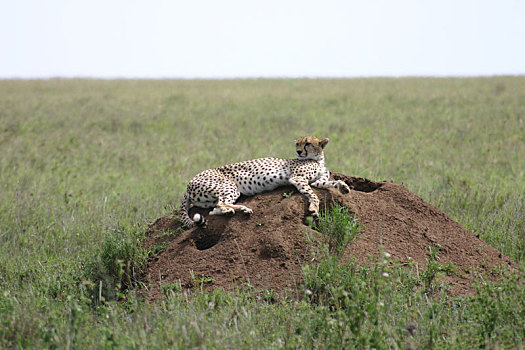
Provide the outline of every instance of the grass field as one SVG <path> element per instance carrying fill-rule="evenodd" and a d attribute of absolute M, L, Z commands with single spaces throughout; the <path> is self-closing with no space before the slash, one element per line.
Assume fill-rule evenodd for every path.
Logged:
<path fill-rule="evenodd" d="M 483 78 L 439 79 L 429 78 L 305 80 L 153 81 L 50 80 L 44 81 L 0 81 L 0 347 L 13 348 L 192 348 L 467 348 L 478 347 L 525 348 L 525 293 L 523 285 L 525 266 L 525 76 Z M 120 289 L 123 262 L 138 270 L 147 253 L 136 247 L 149 222 L 177 208 L 189 179 L 201 169 L 262 156 L 294 157 L 294 138 L 308 134 L 332 138 L 325 152 L 329 169 L 350 175 L 402 183 L 520 264 L 520 274 L 502 278 L 498 284 L 481 281 L 475 296 L 452 298 L 417 287 L 427 275 L 426 282 L 438 284 L 437 261 L 418 277 L 406 269 L 394 266 L 385 277 L 382 259 L 369 267 L 340 266 L 334 257 L 316 266 L 305 266 L 305 274 L 313 285 L 322 286 L 314 297 L 273 296 L 271 291 L 242 290 L 237 293 L 167 293 L 166 301 L 151 306 L 136 296 L 137 287 Z M 97 288 L 102 280 L 114 293 Z"/>

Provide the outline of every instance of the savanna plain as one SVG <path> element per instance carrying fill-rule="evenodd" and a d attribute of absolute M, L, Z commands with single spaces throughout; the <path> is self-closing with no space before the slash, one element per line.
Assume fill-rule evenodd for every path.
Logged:
<path fill-rule="evenodd" d="M 525 348 L 525 76 L 512 77 L 462 78 L 197 80 L 0 80 L 0 348 L 347 348 L 405 349 L 456 348 Z M 399 183 L 440 209 L 518 264 L 519 270 L 511 272 L 495 265 L 496 281 L 480 277 L 471 295 L 449 297 L 439 278 L 446 268 L 439 264 L 439 252 L 432 252 L 428 265 L 416 270 L 385 261 L 389 255 L 372 260 L 369 266 L 338 262 L 336 253 L 328 254 L 317 264 L 304 263 L 305 285 L 286 295 L 245 285 L 235 292 L 191 290 L 167 285 L 165 299 L 154 303 L 144 302 L 141 293 L 148 288 L 140 279 L 141 268 L 155 252 L 145 250 L 140 243 L 150 222 L 177 210 L 189 179 L 203 169 L 258 157 L 294 158 L 294 139 L 309 134 L 332 139 L 325 152 L 328 168 L 348 175 Z M 327 230 L 343 232 L 343 243 L 354 225 L 335 211 L 332 217 L 343 224 Z"/>

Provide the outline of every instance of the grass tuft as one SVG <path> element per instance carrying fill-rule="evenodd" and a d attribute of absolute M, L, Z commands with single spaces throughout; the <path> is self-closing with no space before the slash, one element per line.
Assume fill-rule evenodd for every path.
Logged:
<path fill-rule="evenodd" d="M 146 263 L 147 252 L 140 248 L 139 240 L 141 236 L 135 232 L 126 232 L 121 227 L 107 232 L 106 238 L 100 249 L 96 250 L 91 258 L 85 263 L 85 276 L 89 282 L 85 284 L 90 287 L 90 291 L 94 299 L 102 302 L 108 300 L 114 300 L 122 297 L 124 291 L 138 284 L 141 267 Z"/>
<path fill-rule="evenodd" d="M 337 204 L 337 205 L 329 209 L 321 210 L 320 214 L 317 220 L 312 224 L 312 228 L 320 232 L 328 244 L 328 250 L 330 254 L 335 254 L 339 256 L 343 253 L 347 246 L 359 233 L 359 226 L 356 219 L 349 213 L 348 208 L 341 206 Z"/>

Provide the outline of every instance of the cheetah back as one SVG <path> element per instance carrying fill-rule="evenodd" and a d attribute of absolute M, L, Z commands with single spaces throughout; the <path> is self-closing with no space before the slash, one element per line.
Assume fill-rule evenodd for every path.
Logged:
<path fill-rule="evenodd" d="M 272 190 L 280 186 L 289 184 L 289 178 L 292 176 L 300 176 L 305 178 L 310 182 L 314 181 L 320 174 L 322 170 L 318 162 L 310 160 L 287 159 L 273 158 L 262 158 L 235 163 L 221 167 L 216 169 L 234 182 L 241 194 L 248 196 L 263 192 Z"/>

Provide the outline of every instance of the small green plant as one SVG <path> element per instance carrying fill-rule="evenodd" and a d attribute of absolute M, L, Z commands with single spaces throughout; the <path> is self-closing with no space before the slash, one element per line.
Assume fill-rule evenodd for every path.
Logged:
<path fill-rule="evenodd" d="M 214 281 L 214 279 L 213 277 L 205 276 L 204 274 L 201 274 L 200 278 L 199 276 L 199 283 L 201 284 L 210 283 Z"/>
<path fill-rule="evenodd" d="M 338 205 L 336 205 L 330 209 L 322 210 L 318 220 L 312 224 L 312 228 L 320 232 L 327 241 L 330 253 L 340 256 L 344 251 L 348 244 L 356 237 L 359 232 L 359 225 L 353 216 L 349 213 L 348 208 Z"/>
<path fill-rule="evenodd" d="M 282 197 L 283 196 L 285 198 L 289 198 L 293 195 L 294 191 L 293 190 L 288 193 L 283 193 Z"/>
<path fill-rule="evenodd" d="M 167 297 L 173 293 L 182 291 L 182 286 L 180 282 L 181 281 L 173 283 L 168 283 L 162 286 L 162 290 L 163 294 Z"/>
<path fill-rule="evenodd" d="M 429 247 L 429 251 L 430 255 L 428 259 L 428 263 L 426 269 L 420 273 L 420 278 L 422 281 L 426 292 L 432 292 L 436 289 L 435 280 L 439 272 L 453 273 L 457 270 L 453 264 L 442 265 L 438 263 L 439 259 L 438 253 L 440 249 L 437 247 Z"/>
<path fill-rule="evenodd" d="M 175 236 L 179 234 L 183 231 L 181 227 L 178 227 L 176 230 L 168 229 L 164 232 L 160 234 L 157 235 L 156 238 L 160 238 L 172 236 Z"/>
<path fill-rule="evenodd" d="M 156 256 L 169 246 L 170 242 L 168 241 L 164 241 L 166 242 L 163 242 L 153 245 L 150 250 L 151 255 L 155 257 Z"/>
<path fill-rule="evenodd" d="M 278 297 L 278 294 L 272 289 L 268 289 L 270 290 L 264 290 L 260 293 L 262 293 L 262 300 L 263 300 L 269 303 L 273 303 L 277 301 Z"/>
<path fill-rule="evenodd" d="M 214 278 L 212 277 L 206 276 L 203 274 L 199 275 L 201 276 L 196 276 L 193 270 L 190 270 L 190 278 L 193 284 L 194 285 L 198 285 L 200 288 L 201 292 L 203 292 L 203 288 L 204 284 L 208 284 L 213 282 L 214 280 Z"/>

